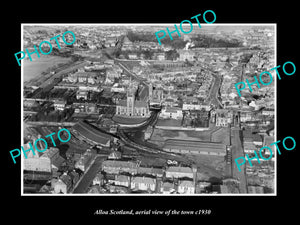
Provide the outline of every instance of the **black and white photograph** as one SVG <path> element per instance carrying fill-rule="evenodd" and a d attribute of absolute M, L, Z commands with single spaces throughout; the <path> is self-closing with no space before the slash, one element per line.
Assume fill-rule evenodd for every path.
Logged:
<path fill-rule="evenodd" d="M 280 219 L 295 220 L 298 214 L 298 208 L 290 204 L 297 201 L 299 195 L 297 191 L 298 154 L 297 145 L 297 83 L 298 50 L 297 39 L 297 5 L 288 1 L 279 3 L 247 2 L 199 2 L 140 2 L 136 5 L 132 2 L 79 2 L 39 3 L 36 10 L 33 3 L 17 4 L 13 7 L 6 7 L 2 17 L 3 26 L 2 77 L 2 153 L 4 166 L 2 184 L 5 190 L 2 197 L 4 206 L 3 221 L 15 222 L 20 217 L 22 223 L 66 223 L 71 224 L 122 223 L 162 223 L 164 218 L 169 225 L 174 222 L 219 223 L 240 223 L 251 219 L 258 224 Z"/>
<path fill-rule="evenodd" d="M 199 27 L 197 23 L 186 24 L 179 28 L 172 24 L 22 24 L 23 51 L 29 55 L 21 60 L 23 77 L 23 147 L 26 151 L 22 157 L 23 194 L 118 195 L 250 195 L 276 195 L 276 178 L 275 146 L 257 151 L 264 146 L 268 146 L 276 140 L 275 114 L 276 72 L 260 76 L 263 71 L 267 71 L 276 66 L 276 24 L 205 24 Z M 160 40 L 154 34 L 158 31 L 169 34 Z M 180 31 L 193 30 L 188 35 Z M 63 128 L 69 132 L 59 132 Z"/>

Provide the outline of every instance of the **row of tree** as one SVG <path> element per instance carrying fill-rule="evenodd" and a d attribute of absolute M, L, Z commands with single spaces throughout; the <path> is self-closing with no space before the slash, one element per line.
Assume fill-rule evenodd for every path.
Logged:
<path fill-rule="evenodd" d="M 223 39 L 216 39 L 210 36 L 204 34 L 200 34 L 195 37 L 192 37 L 191 40 L 194 44 L 193 48 L 199 47 L 214 48 L 223 47 L 221 48 L 232 47 L 243 47 L 242 42 L 236 39 L 227 40 Z M 143 41 L 144 42 L 157 42 L 157 40 L 156 36 L 152 33 L 136 33 L 130 30 L 127 34 L 128 39 L 133 42 Z M 181 49 L 185 47 L 188 40 L 184 41 L 182 37 L 178 37 L 177 35 L 172 35 L 172 41 L 166 34 L 166 37 L 160 40 L 163 45 L 166 45 L 171 47 L 174 49 Z"/>
<path fill-rule="evenodd" d="M 138 33 L 131 31 L 130 30 L 127 34 L 128 39 L 133 42 L 140 42 L 138 41 L 147 42 L 157 42 L 157 38 L 156 38 L 155 34 L 148 32 L 150 33 Z M 169 46 L 173 48 L 174 49 L 180 49 L 184 48 L 187 42 L 188 41 L 184 41 L 183 38 L 174 35 L 172 36 L 173 40 L 171 40 L 166 34 L 166 37 L 160 40 L 163 45 Z"/>
<path fill-rule="evenodd" d="M 229 40 L 221 39 L 216 39 L 212 37 L 202 34 L 199 35 L 191 38 L 191 42 L 192 41 L 194 45 L 192 48 L 200 47 L 209 48 L 221 48 L 238 47 L 243 47 L 242 42 L 236 39 Z"/>

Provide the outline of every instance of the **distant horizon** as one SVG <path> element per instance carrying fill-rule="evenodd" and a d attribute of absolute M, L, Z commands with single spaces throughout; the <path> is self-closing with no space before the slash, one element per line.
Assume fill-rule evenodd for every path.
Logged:
<path fill-rule="evenodd" d="M 121 26 L 119 27 L 127 26 L 129 25 L 138 27 L 142 26 L 146 26 L 157 27 L 168 25 L 174 25 L 174 24 L 178 25 L 181 23 L 128 23 L 124 24 L 120 23 L 101 23 L 97 24 L 81 23 L 58 24 L 50 24 L 28 23 L 22 23 L 21 25 L 24 27 L 32 27 L 36 28 L 41 27 L 47 27 L 51 28 L 55 26 L 55 27 L 66 26 L 71 26 L 69 27 L 76 26 L 96 27 L 99 26 Z M 273 28 L 278 24 L 274 23 L 232 23 L 220 24 L 216 23 L 212 24 L 200 23 L 201 24 L 201 28 L 200 29 L 206 28 L 207 29 L 213 29 L 222 28 L 235 27 L 235 29 L 243 29 L 247 28 L 249 29 L 259 27 L 268 28 L 272 27 Z M 199 26 L 198 25 L 197 23 L 193 23 L 191 24 Z M 187 26 L 189 24 L 183 24 L 183 26 Z"/>
<path fill-rule="evenodd" d="M 171 29 L 175 24 L 179 26 L 180 22 L 176 23 L 126 23 L 122 24 L 118 23 L 101 23 L 97 24 L 81 23 L 57 24 L 39 24 L 37 23 L 33 24 L 21 23 L 23 29 L 28 32 L 32 31 L 34 29 L 39 29 L 38 31 L 46 29 L 56 29 L 60 27 L 64 27 L 73 28 L 71 27 L 80 28 L 89 28 L 93 29 L 102 28 L 106 30 L 120 28 L 124 31 L 124 30 L 141 29 L 149 29 L 149 32 L 154 32 L 158 29 L 165 28 L 167 27 Z M 275 32 L 277 24 L 275 23 L 228 23 L 220 24 L 216 23 L 212 24 L 200 23 L 201 27 L 200 29 L 197 23 L 192 23 L 194 28 L 193 30 L 194 34 L 198 34 L 202 32 L 204 33 L 209 32 L 220 32 L 231 33 L 235 31 L 243 32 L 247 32 L 251 30 L 258 29 L 268 29 L 272 32 Z M 183 26 L 189 26 L 189 24 L 183 24 Z M 184 34 L 188 36 L 191 34 Z"/>

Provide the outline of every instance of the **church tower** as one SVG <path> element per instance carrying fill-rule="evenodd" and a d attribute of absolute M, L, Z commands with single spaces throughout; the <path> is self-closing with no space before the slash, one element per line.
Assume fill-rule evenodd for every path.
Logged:
<path fill-rule="evenodd" d="M 134 110 L 135 94 L 135 88 L 132 87 L 130 83 L 130 86 L 128 87 L 127 94 L 127 116 L 133 116 L 134 114 Z"/>

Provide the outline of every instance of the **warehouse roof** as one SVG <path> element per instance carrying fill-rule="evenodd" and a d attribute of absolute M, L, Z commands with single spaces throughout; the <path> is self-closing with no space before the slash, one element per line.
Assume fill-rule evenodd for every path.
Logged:
<path fill-rule="evenodd" d="M 159 175 L 163 175 L 163 169 L 161 168 L 156 168 L 150 167 L 152 168 L 146 167 L 139 167 L 138 169 L 138 173 L 141 174 L 150 174 Z"/>
<path fill-rule="evenodd" d="M 89 124 L 83 121 L 80 121 L 71 128 L 76 131 L 83 136 L 92 141 L 100 144 L 107 145 L 110 140 L 113 137 L 109 135 L 99 130 L 98 130 Z"/>
<path fill-rule="evenodd" d="M 176 149 L 192 151 L 196 151 L 215 152 L 225 152 L 226 150 L 226 145 L 221 143 L 210 142 L 206 142 L 190 140 L 171 139 L 167 139 L 163 147 L 165 149 Z"/>

